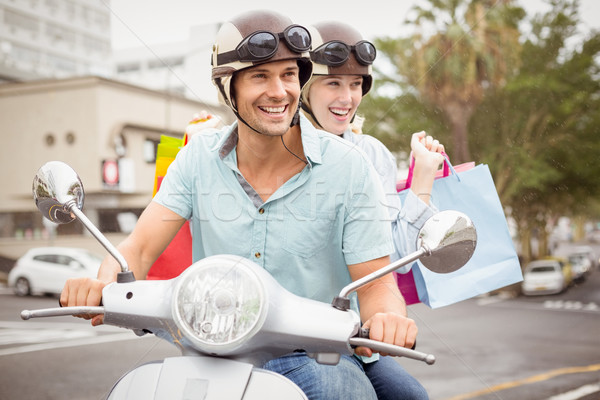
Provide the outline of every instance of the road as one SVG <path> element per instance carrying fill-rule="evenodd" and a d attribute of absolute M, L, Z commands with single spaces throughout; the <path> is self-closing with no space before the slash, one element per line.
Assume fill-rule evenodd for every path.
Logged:
<path fill-rule="evenodd" d="M 600 398 L 600 271 L 595 271 L 587 281 L 561 294 L 552 296 L 507 298 L 502 296 L 481 297 L 440 309 L 432 310 L 420 304 L 411 306 L 409 312 L 419 325 L 419 350 L 436 354 L 437 361 L 432 367 L 413 360 L 399 359 L 403 366 L 419 379 L 428 390 L 432 400 L 494 399 L 511 400 L 544 399 L 563 400 Z M 140 338 L 125 330 L 109 327 L 91 328 L 86 321 L 68 317 L 20 321 L 19 310 L 56 306 L 56 299 L 47 297 L 19 298 L 0 287 L 0 399 L 102 399 L 117 378 L 137 364 L 177 354 L 175 348 L 151 336 Z M 552 397 L 562 393 L 565 397 Z"/>
<path fill-rule="evenodd" d="M 592 391 L 590 399 L 600 399 L 600 272 L 595 271 L 584 284 L 572 287 L 562 294 L 551 296 L 504 298 L 500 296 L 468 300 L 442 309 L 432 310 L 422 305 L 411 306 L 410 313 L 419 325 L 419 349 L 436 354 L 437 360 L 435 365 L 411 364 L 402 359 L 402 364 L 425 385 L 432 399 L 456 400 L 471 399 L 483 400 L 500 399 L 504 400 L 545 399 L 591 385 L 582 391 Z M 573 394 L 560 400 L 585 399 L 589 397 Z"/>
<path fill-rule="evenodd" d="M 466 301 L 433 311 L 420 303 L 409 307 L 410 316 L 417 321 L 419 328 L 419 349 L 436 354 L 437 362 L 432 366 L 399 361 L 424 384 L 432 399 L 439 400 L 499 400 L 550 399 L 555 400 L 600 399 L 600 271 L 596 269 L 584 283 L 572 287 L 559 295 L 509 298 L 502 296 L 485 297 Z M 566 256 L 577 244 L 564 242 L 556 250 L 556 256 Z M 600 245 L 593 244 L 596 254 L 600 254 Z M 554 398 L 557 394 L 565 394 L 563 398 Z"/>

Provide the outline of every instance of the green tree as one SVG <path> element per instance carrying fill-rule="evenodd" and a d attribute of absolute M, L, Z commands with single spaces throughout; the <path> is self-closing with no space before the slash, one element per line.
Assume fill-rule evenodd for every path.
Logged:
<path fill-rule="evenodd" d="M 441 112 L 443 119 L 451 131 L 451 141 L 448 146 L 452 151 L 453 160 L 458 163 L 471 160 L 468 141 L 468 124 L 477 107 L 483 101 L 485 91 L 501 86 L 517 67 L 519 51 L 519 39 L 518 23 L 525 13 L 521 8 L 512 6 L 511 0 L 430 0 L 427 5 L 414 7 L 416 18 L 409 22 L 415 29 L 415 33 L 409 37 L 401 39 L 379 39 L 376 44 L 381 53 L 392 61 L 401 80 L 397 82 L 402 90 L 413 89 L 413 95 L 404 95 L 400 104 L 422 102 L 424 107 L 414 107 L 415 114 L 424 115 Z M 423 33 L 433 28 L 435 33 L 428 36 Z M 388 77 L 383 83 L 393 82 L 396 77 Z M 385 111 L 394 111 L 389 106 Z"/>
<path fill-rule="evenodd" d="M 530 238 L 535 235 L 540 241 L 540 256 L 548 253 L 548 235 L 553 221 L 563 214 L 575 218 L 593 213 L 592 200 L 600 194 L 600 178 L 596 172 L 600 169 L 600 159 L 597 155 L 600 150 L 599 117 L 597 112 L 600 102 L 599 68 L 596 60 L 600 51 L 600 34 L 592 33 L 574 49 L 569 49 L 568 42 L 574 38 L 578 21 L 578 1 L 552 0 L 550 12 L 533 18 L 531 34 L 523 45 L 522 64 L 518 74 L 511 78 L 504 88 L 491 92 L 473 117 L 470 133 L 475 157 L 489 164 L 502 202 L 509 209 L 517 224 L 524 257 L 531 258 Z"/>
<path fill-rule="evenodd" d="M 408 149 L 408 133 L 424 129 L 441 139 L 450 148 L 453 161 L 458 163 L 455 140 L 448 140 L 447 131 L 455 132 L 448 113 L 463 98 L 470 99 L 469 145 L 474 161 L 489 163 L 502 202 L 517 224 L 525 258 L 531 258 L 530 240 L 534 235 L 541 239 L 541 255 L 546 254 L 548 228 L 563 214 L 579 220 L 599 217 L 600 179 L 600 127 L 600 68 L 598 63 L 600 51 L 600 35 L 597 31 L 584 36 L 577 33 L 579 1 L 575 0 L 549 0 L 550 11 L 528 19 L 530 31 L 521 34 L 519 45 L 507 50 L 499 47 L 514 44 L 516 21 L 520 21 L 522 10 L 506 2 L 498 2 L 495 9 L 486 1 L 431 1 L 429 13 L 420 8 L 415 26 L 420 27 L 419 18 L 447 22 L 427 39 L 417 34 L 397 39 L 385 38 L 376 42 L 381 58 L 392 61 L 396 72 L 387 75 L 378 73 L 376 90 L 362 103 L 361 110 L 369 121 L 370 133 L 378 137 L 393 150 Z M 485 32 L 492 32 L 489 26 L 504 27 L 508 30 L 495 36 L 498 49 L 489 52 L 482 81 L 475 78 L 469 54 L 485 54 L 480 47 L 468 45 L 477 41 L 470 36 L 477 29 L 462 30 L 471 42 L 454 44 L 447 53 L 441 53 L 440 44 L 452 39 L 452 23 L 463 9 L 466 15 L 484 7 L 486 25 L 476 25 Z M 425 62 L 426 48 L 440 56 L 434 64 Z M 504 71 L 495 80 L 491 71 Z M 450 58 L 453 50 L 464 52 Z M 389 96 L 390 89 L 395 90 L 398 96 Z M 462 70 L 466 77 L 457 76 Z"/>

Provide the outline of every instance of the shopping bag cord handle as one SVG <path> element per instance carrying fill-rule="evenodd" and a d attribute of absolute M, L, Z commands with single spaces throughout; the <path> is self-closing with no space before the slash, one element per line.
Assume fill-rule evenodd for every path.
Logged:
<path fill-rule="evenodd" d="M 443 173 L 442 177 L 448 177 L 452 172 L 452 175 L 456 176 L 457 180 L 460 181 L 460 177 L 459 176 L 450 162 L 449 157 L 445 152 L 440 152 L 444 158 Z M 416 161 L 411 151 L 410 157 L 410 161 L 411 160 L 408 172 L 408 176 L 407 176 L 405 189 L 409 189 L 411 186 L 414 172 L 415 162 Z"/>

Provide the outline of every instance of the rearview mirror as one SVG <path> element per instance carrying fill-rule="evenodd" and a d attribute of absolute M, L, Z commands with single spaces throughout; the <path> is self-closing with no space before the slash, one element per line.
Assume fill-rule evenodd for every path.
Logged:
<path fill-rule="evenodd" d="M 475 250 L 477 241 L 477 235 L 476 230 L 471 220 L 465 214 L 452 210 L 447 210 L 434 215 L 428 219 L 420 230 L 417 245 L 418 248 L 424 247 L 430 254 L 421 257 L 420 261 L 425 267 L 434 272 L 439 273 L 448 273 L 456 271 L 466 264 L 472 256 Z"/>
<path fill-rule="evenodd" d="M 417 251 L 404 257 L 349 284 L 342 289 L 340 293 L 333 301 L 332 305 L 338 309 L 347 310 L 350 306 L 348 295 L 360 287 L 399 268 L 418 260 L 427 268 L 438 273 L 448 273 L 458 270 L 467 263 L 475 251 L 477 240 L 476 230 L 470 218 L 466 215 L 460 212 L 452 210 L 445 210 L 434 215 L 427 220 L 419 232 L 417 247 Z"/>
<path fill-rule="evenodd" d="M 68 223 L 77 218 L 117 261 L 121 267 L 121 272 L 117 277 L 117 282 L 130 282 L 135 280 L 133 274 L 129 269 L 127 262 L 119 252 L 86 216 L 83 212 L 84 192 L 83 185 L 77 173 L 67 164 L 59 161 L 50 161 L 43 165 L 36 174 L 33 181 L 33 196 L 37 207 L 42 212 L 43 216 L 53 222 L 61 224 Z"/>
<path fill-rule="evenodd" d="M 34 177 L 32 190 L 34 199 L 37 207 L 41 212 L 44 217 L 55 223 L 62 224 L 68 223 L 74 220 L 69 209 L 74 206 L 81 210 L 84 202 L 84 191 L 82 182 L 76 172 L 68 165 L 62 162 L 56 161 L 50 161 L 42 166 L 38 171 Z"/>

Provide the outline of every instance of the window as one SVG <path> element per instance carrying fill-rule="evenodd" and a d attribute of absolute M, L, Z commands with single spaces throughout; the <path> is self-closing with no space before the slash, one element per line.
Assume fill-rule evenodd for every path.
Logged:
<path fill-rule="evenodd" d="M 184 58 L 180 56 L 177 57 L 168 57 L 155 59 L 148 61 L 148 67 L 149 69 L 172 68 L 184 65 Z"/>
<path fill-rule="evenodd" d="M 77 260 L 70 256 L 64 255 L 57 255 L 57 264 L 59 264 L 68 267 L 83 268 L 83 265 Z"/>
<path fill-rule="evenodd" d="M 118 233 L 122 232 L 127 233 L 131 230 L 131 223 L 135 224 L 135 223 L 144 209 L 99 209 L 98 212 L 99 230 L 104 233 Z"/>
<path fill-rule="evenodd" d="M 96 38 L 88 35 L 83 35 L 83 48 L 90 53 L 96 53 L 102 55 L 109 55 L 110 51 L 110 45 L 108 41 Z"/>
<path fill-rule="evenodd" d="M 99 31 L 108 30 L 110 26 L 110 19 L 108 15 L 104 13 L 98 11 L 94 11 L 93 14 L 93 21 L 97 27 Z"/>
<path fill-rule="evenodd" d="M 68 132 L 65 137 L 67 144 L 71 145 L 75 143 L 76 136 L 75 135 L 73 132 Z"/>
<path fill-rule="evenodd" d="M 158 148 L 159 140 L 154 139 L 146 138 L 144 142 L 143 155 L 144 161 L 147 163 L 152 163 L 156 162 L 157 146 Z"/>
<path fill-rule="evenodd" d="M 117 67 L 117 72 L 120 73 L 135 72 L 139 71 L 141 67 L 139 63 L 137 62 L 132 62 L 130 63 L 126 63 L 118 64 Z"/>
<path fill-rule="evenodd" d="M 33 257 L 33 260 L 67 267 L 74 267 L 83 268 L 84 266 L 77 260 L 70 256 L 59 254 L 42 254 Z"/>
<path fill-rule="evenodd" d="M 45 6 L 49 9 L 52 14 L 55 14 L 59 8 L 59 5 L 57 0 L 45 0 Z"/>
<path fill-rule="evenodd" d="M 4 21 L 6 25 L 10 27 L 14 31 L 27 31 L 34 35 L 38 33 L 38 23 L 35 19 L 25 15 L 6 9 L 4 9 Z"/>
<path fill-rule="evenodd" d="M 556 266 L 552 265 L 543 266 L 537 266 L 530 269 L 530 272 L 537 273 L 550 272 L 554 272 L 557 270 Z"/>
<path fill-rule="evenodd" d="M 21 69 L 27 69 L 31 70 L 40 64 L 40 52 L 29 48 L 18 45 L 13 43 L 12 47 L 11 56 L 13 60 L 17 62 Z"/>
<path fill-rule="evenodd" d="M 38 255 L 33 257 L 33 260 L 36 261 L 51 263 L 55 263 L 56 262 L 55 257 L 54 255 Z"/>
<path fill-rule="evenodd" d="M 52 68 L 58 72 L 68 73 L 71 74 L 76 72 L 76 65 L 75 61 L 62 57 L 54 55 L 48 54 L 47 58 L 49 63 Z"/>
<path fill-rule="evenodd" d="M 76 35 L 74 31 L 70 30 L 54 24 L 48 24 L 46 27 L 46 34 L 49 40 L 54 44 L 63 44 L 67 45 L 72 48 L 75 46 L 76 39 Z"/>

